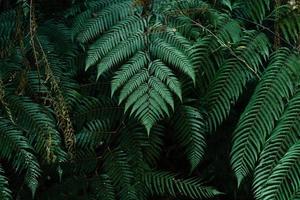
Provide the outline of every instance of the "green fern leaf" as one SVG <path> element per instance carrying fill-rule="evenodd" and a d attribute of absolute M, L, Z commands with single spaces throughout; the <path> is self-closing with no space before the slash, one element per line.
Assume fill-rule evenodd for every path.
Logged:
<path fill-rule="evenodd" d="M 253 188 L 256 195 L 257 199 L 263 199 L 264 197 L 263 191 L 266 191 L 265 187 L 269 187 L 271 186 L 266 186 L 266 182 L 269 180 L 270 176 L 273 172 L 274 168 L 278 165 L 280 160 L 292 145 L 298 142 L 298 134 L 300 127 L 300 123 L 298 118 L 300 111 L 300 106 L 299 102 L 300 96 L 299 91 L 289 102 L 287 107 L 285 111 L 281 117 L 276 128 L 272 132 L 270 137 L 267 141 L 265 146 L 260 156 L 259 163 L 256 168 L 254 177 Z"/>
<path fill-rule="evenodd" d="M 0 154 L 0 158 L 9 160 L 16 171 L 20 172 L 24 170 L 25 172 L 25 182 L 27 186 L 31 189 L 33 196 L 38 186 L 38 178 L 40 175 L 41 170 L 36 158 L 30 151 L 32 151 L 32 148 L 25 137 L 24 137 L 22 132 L 12 125 L 11 122 L 4 119 L 0 119 L 0 149 L 1 147 Z"/>
<path fill-rule="evenodd" d="M 4 200 L 8 200 L 12 199 L 11 192 L 9 188 L 8 187 L 8 181 L 6 177 L 5 178 L 4 170 L 0 164 L 0 198 Z"/>
<path fill-rule="evenodd" d="M 111 28 L 108 33 L 107 33 L 102 37 L 101 37 L 90 46 L 88 51 L 87 54 L 88 56 L 86 62 L 86 69 L 90 68 L 91 66 L 95 64 L 100 60 L 108 53 L 120 43 L 120 42 L 125 40 L 134 33 L 143 31 L 146 25 L 146 21 L 136 16 L 131 16 Z"/>
<path fill-rule="evenodd" d="M 83 43 L 87 42 L 94 38 L 108 29 L 119 21 L 126 18 L 127 17 L 132 13 L 132 1 L 126 1 L 121 3 L 113 4 L 109 5 L 98 12 L 94 13 L 95 17 L 90 16 L 89 20 L 83 24 L 77 37 L 77 40 Z M 87 15 L 89 14 L 88 12 Z"/>
<path fill-rule="evenodd" d="M 277 166 L 275 166 L 267 180 L 264 187 L 261 192 L 261 199 L 271 199 L 290 200 L 295 192 L 299 191 L 300 187 L 300 173 L 299 169 L 300 161 L 299 163 L 300 151 L 300 145 L 299 141 L 293 145 L 279 161 Z"/>
<path fill-rule="evenodd" d="M 204 133 L 206 132 L 206 124 L 204 118 L 198 109 L 189 106 L 181 106 L 175 113 L 175 117 L 173 120 L 173 124 L 178 142 L 181 145 L 185 148 L 185 153 L 190 163 L 191 167 L 191 172 L 197 167 L 199 163 L 202 159 L 206 145 Z"/>
<path fill-rule="evenodd" d="M 98 71 L 97 76 L 97 78 L 105 72 L 107 71 L 121 62 L 122 62 L 134 55 L 137 51 L 144 48 L 146 44 L 146 38 L 144 34 L 145 33 L 140 32 L 132 36 L 126 40 L 124 41 L 106 55 L 100 62 L 97 66 Z"/>
<path fill-rule="evenodd" d="M 133 171 L 131 170 L 131 166 L 130 166 L 127 154 L 124 151 L 120 150 L 116 150 L 112 152 L 109 152 L 106 156 L 104 165 L 104 169 L 107 173 L 111 179 L 113 184 L 117 189 L 118 187 L 118 193 L 120 197 L 120 199 L 124 200 L 131 199 L 137 199 L 136 196 L 136 191 L 132 189 L 132 184 L 134 177 Z"/>
<path fill-rule="evenodd" d="M 239 184 L 253 169 L 260 153 L 267 138 L 274 127 L 276 121 L 278 120 L 282 113 L 284 108 L 284 98 L 289 98 L 295 89 L 294 76 L 298 74 L 299 63 L 296 56 L 292 54 L 286 49 L 280 49 L 273 55 L 270 63 L 261 81 L 257 87 L 245 110 L 241 116 L 236 129 L 234 133 L 232 150 L 231 151 L 231 163 Z"/>
<path fill-rule="evenodd" d="M 270 10 L 271 5 L 271 1 L 269 0 L 263 0 L 255 1 L 257 0 L 252 0 L 245 2 L 244 2 L 241 0 L 235 3 L 241 5 L 239 6 L 238 6 L 236 11 L 238 12 L 237 15 L 243 15 L 248 18 L 258 23 L 260 23 L 266 18 L 267 14 Z"/>
<path fill-rule="evenodd" d="M 183 196 L 189 197 L 193 199 L 204 198 L 211 198 L 220 194 L 222 194 L 213 188 L 204 186 L 196 179 L 177 179 L 175 175 L 171 173 L 165 172 L 149 172 L 144 175 L 143 179 L 147 187 L 150 191 L 153 194 L 164 195 L 168 194 L 176 197 L 178 193 L 179 194 Z"/>
<path fill-rule="evenodd" d="M 76 145 L 80 148 L 93 150 L 99 146 L 103 145 L 105 141 L 109 138 L 110 134 L 114 132 L 113 128 L 113 124 L 108 120 L 93 120 L 88 122 L 85 126 L 76 136 Z"/>
<path fill-rule="evenodd" d="M 220 68 L 217 72 L 214 78 L 208 87 L 208 91 L 205 98 L 208 103 L 208 123 L 210 132 L 216 129 L 218 125 L 219 125 L 228 117 L 230 110 L 232 104 L 234 104 L 242 93 L 247 82 L 251 79 L 255 77 L 255 73 L 257 73 L 259 68 L 262 64 L 264 60 L 268 57 L 270 44 L 268 40 L 265 35 L 261 33 L 259 34 L 255 32 L 251 32 L 245 34 L 241 41 L 236 49 L 236 54 L 234 51 L 234 57 L 226 60 L 224 64 Z"/>
<path fill-rule="evenodd" d="M 115 189 L 111 180 L 108 175 L 104 174 L 102 174 L 96 182 L 95 180 L 96 188 L 96 193 L 97 199 L 114 200 L 116 199 L 115 194 Z"/>
<path fill-rule="evenodd" d="M 194 67 L 188 58 L 185 54 L 169 44 L 164 41 L 160 39 L 156 39 L 151 44 L 149 48 L 150 48 L 151 55 L 152 55 L 157 58 L 162 60 L 164 62 L 169 64 L 169 65 L 173 66 L 178 70 L 185 74 L 189 77 L 195 82 L 195 72 Z"/>
<path fill-rule="evenodd" d="M 31 144 L 33 144 L 34 148 L 41 156 L 45 161 L 51 163 L 51 162 L 62 161 L 66 160 L 67 155 L 65 151 L 63 150 L 61 145 L 62 143 L 60 135 L 56 128 L 55 120 L 51 117 L 45 108 L 31 101 L 29 98 L 11 95 L 7 97 L 10 107 L 13 107 L 12 114 L 16 119 L 16 123 L 24 128 Z"/>

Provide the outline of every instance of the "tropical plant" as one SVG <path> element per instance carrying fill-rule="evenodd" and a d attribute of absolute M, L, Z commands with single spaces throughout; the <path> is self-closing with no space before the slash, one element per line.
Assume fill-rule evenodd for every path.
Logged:
<path fill-rule="evenodd" d="M 300 142 L 299 138 L 300 124 L 300 61 L 299 52 L 300 14 L 297 3 L 293 1 L 247 0 L 166 0 L 67 0 L 61 1 L 13 0 L 0 2 L 0 70 L 0 199 L 39 199 L 43 200 L 64 199 L 144 200 L 149 199 L 221 199 L 296 200 L 300 195 Z"/>

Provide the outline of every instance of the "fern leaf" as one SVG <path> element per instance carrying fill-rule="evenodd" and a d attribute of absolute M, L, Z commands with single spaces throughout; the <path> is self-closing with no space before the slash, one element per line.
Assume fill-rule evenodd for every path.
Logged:
<path fill-rule="evenodd" d="M 292 198 L 292 194 L 300 190 L 300 172 L 299 168 L 300 162 L 299 163 L 300 151 L 300 146 L 299 141 L 293 145 L 279 161 L 278 165 L 275 166 L 267 180 L 264 187 L 261 192 L 261 199 L 274 199 L 289 200 Z"/>
<path fill-rule="evenodd" d="M 267 14 L 270 10 L 271 2 L 270 0 L 261 0 L 259 1 L 253 0 L 245 2 L 243 2 L 240 0 L 237 2 L 236 3 L 242 6 L 236 8 L 238 8 L 237 12 L 239 13 L 237 15 L 241 14 L 250 19 L 258 23 L 261 23 L 265 18 Z"/>
<path fill-rule="evenodd" d="M 120 71 L 116 72 L 116 75 L 115 75 L 111 85 L 112 95 L 111 93 L 111 97 L 116 91 L 118 89 L 123 85 L 132 77 L 148 64 L 148 60 L 147 56 L 148 55 L 143 52 L 139 52 L 133 56 L 128 62 L 128 63 L 122 66 Z"/>
<path fill-rule="evenodd" d="M 11 95 L 6 98 L 8 98 L 9 106 L 14 107 L 12 111 L 13 116 L 17 119 L 16 123 L 23 127 L 26 131 L 27 135 L 29 138 L 30 143 L 34 145 L 34 149 L 39 153 L 46 162 L 65 161 L 67 154 L 62 148 L 61 143 L 61 138 L 59 133 L 56 129 L 55 120 L 49 116 L 45 109 L 44 111 L 41 106 L 33 102 L 28 98 L 24 97 L 24 98 L 16 96 Z"/>
<path fill-rule="evenodd" d="M 158 35 L 157 36 L 165 41 L 169 44 L 171 44 L 178 49 L 183 52 L 186 52 L 191 48 L 192 44 L 188 39 L 180 34 L 176 28 L 167 27 L 167 28 L 165 31 L 161 32 L 158 30 L 158 33 L 155 33 L 155 30 L 154 33 Z M 162 24 L 161 26 L 163 26 Z M 159 27 L 158 28 L 159 30 Z"/>
<path fill-rule="evenodd" d="M 98 12 L 94 13 L 95 17 L 94 18 L 90 17 L 88 21 L 84 23 L 76 39 L 82 43 L 83 43 L 87 42 L 94 38 L 108 29 L 119 21 L 126 18 L 127 17 L 132 13 L 132 1 L 127 1 L 123 2 L 109 5 Z M 86 13 L 87 16 L 90 13 Z"/>
<path fill-rule="evenodd" d="M 100 62 L 97 66 L 98 71 L 97 76 L 99 79 L 99 76 L 110 69 L 114 66 L 115 66 L 119 63 L 124 61 L 132 56 L 138 51 L 144 48 L 146 44 L 146 38 L 144 34 L 145 33 L 140 32 L 132 36 L 127 40 L 124 41 L 106 55 Z"/>
<path fill-rule="evenodd" d="M 149 61 L 149 55 L 143 52 L 139 52 L 129 60 L 127 64 L 123 65 L 120 70 L 116 74 L 112 82 L 112 95 L 117 91 L 115 90 L 120 90 L 119 103 L 121 103 L 126 100 L 125 107 L 125 111 L 131 109 L 130 113 L 139 119 L 145 126 L 148 132 L 154 124 L 165 116 L 169 114 L 169 107 L 174 109 L 174 100 L 172 92 L 178 96 L 181 100 L 181 86 L 175 75 L 161 60 Z"/>
<path fill-rule="evenodd" d="M 85 126 L 76 136 L 76 145 L 81 148 L 86 149 L 90 149 L 92 150 L 102 145 L 113 131 L 112 123 L 108 120 L 93 120 L 88 122 Z"/>
<path fill-rule="evenodd" d="M 12 125 L 11 122 L 4 119 L 0 119 L 0 148 L 1 146 L 0 156 L 1 158 L 9 160 L 12 164 L 15 170 L 19 172 L 25 170 L 25 182 L 27 186 L 31 189 L 33 196 L 38 186 L 38 179 L 41 171 L 38 163 L 36 157 L 29 151 L 33 149 L 32 148 L 26 139 L 23 135 L 22 132 Z"/>
<path fill-rule="evenodd" d="M 191 63 L 188 58 L 185 54 L 169 44 L 164 41 L 160 39 L 157 39 L 151 43 L 150 49 L 151 55 L 152 55 L 157 58 L 162 60 L 164 62 L 169 64 L 174 67 L 178 70 L 185 74 L 189 77 L 195 82 L 195 72 L 194 67 Z"/>
<path fill-rule="evenodd" d="M 152 194 L 164 195 L 168 194 L 176 197 L 178 193 L 179 194 L 183 196 L 193 198 L 191 199 L 206 198 L 211 198 L 220 194 L 221 193 L 211 187 L 204 186 L 196 179 L 177 179 L 175 175 L 171 173 L 165 172 L 150 172 L 146 174 L 145 174 L 143 178 L 144 181 L 148 189 L 149 189 Z"/>
<path fill-rule="evenodd" d="M 273 55 L 270 63 L 261 81 L 257 87 L 245 110 L 241 116 L 236 129 L 234 133 L 232 150 L 231 151 L 231 164 L 238 180 L 238 185 L 252 171 L 265 142 L 271 131 L 274 127 L 276 122 L 282 114 L 284 107 L 284 98 L 288 99 L 295 89 L 294 76 L 298 74 L 298 68 L 299 64 L 296 56 L 292 54 L 286 49 L 280 49 Z"/>
<path fill-rule="evenodd" d="M 102 58 L 120 43 L 120 42 L 125 40 L 133 34 L 137 32 L 141 32 L 145 29 L 146 24 L 145 20 L 135 16 L 131 16 L 114 26 L 105 34 L 93 43 L 89 48 L 88 53 L 87 51 L 86 69 L 90 68 L 93 65 L 102 60 Z"/>
<path fill-rule="evenodd" d="M 281 32 L 283 33 L 283 38 L 284 36 L 285 40 L 291 43 L 295 43 L 298 41 L 300 29 L 300 16 L 298 13 L 292 12 L 287 12 L 288 14 L 284 13 L 287 15 L 282 16 L 277 22 Z"/>
<path fill-rule="evenodd" d="M 230 109 L 232 104 L 234 104 L 242 93 L 247 82 L 249 80 L 254 77 L 255 73 L 257 72 L 263 61 L 268 57 L 270 44 L 266 37 L 263 33 L 258 34 L 254 32 L 251 32 L 246 34 L 240 42 L 237 48 L 235 57 L 227 60 L 221 67 L 217 72 L 214 79 L 209 86 L 208 91 L 206 97 L 208 104 L 208 120 L 209 130 L 212 131 L 226 119 L 229 114 Z"/>
<path fill-rule="evenodd" d="M 190 163 L 191 167 L 191 172 L 197 167 L 203 156 L 206 145 L 204 133 L 206 132 L 206 126 L 204 118 L 198 109 L 189 106 L 181 106 L 175 113 L 174 123 L 174 127 L 177 139 L 179 144 L 185 148 L 185 153 Z"/>
<path fill-rule="evenodd" d="M 158 60 L 151 62 L 149 66 L 150 74 L 152 74 L 168 86 L 168 88 L 178 96 L 180 100 L 182 100 L 182 96 L 181 85 L 179 81 L 175 75 L 164 63 L 159 60 Z"/>
<path fill-rule="evenodd" d="M 12 199 L 11 192 L 9 188 L 8 187 L 8 181 L 6 177 L 5 178 L 4 170 L 0 164 L 0 198 L 4 200 L 8 200 Z"/>
<path fill-rule="evenodd" d="M 299 100 L 300 96 L 299 91 L 289 102 L 287 107 L 285 111 L 281 117 L 276 128 L 272 132 L 270 137 L 267 141 L 265 146 L 260 156 L 259 163 L 255 170 L 253 188 L 256 195 L 258 199 L 262 199 L 263 194 L 262 193 L 265 189 L 266 183 L 274 169 L 279 164 L 279 161 L 293 144 L 295 144 L 298 140 L 298 134 L 300 127 L 300 123 L 298 118 L 300 111 L 300 107 Z"/>
<path fill-rule="evenodd" d="M 118 187 L 118 193 L 120 197 L 120 199 L 124 200 L 131 199 L 136 199 L 135 194 L 136 196 L 136 194 L 135 190 L 131 191 L 132 186 L 132 182 L 134 178 L 134 175 L 129 164 L 129 161 L 127 155 L 124 151 L 120 150 L 116 150 L 112 152 L 110 152 L 107 154 L 105 159 L 104 168 L 107 173 L 111 179 L 113 184 L 117 189 Z"/>
<path fill-rule="evenodd" d="M 115 194 L 115 189 L 111 180 L 109 176 L 105 174 L 101 174 L 103 175 L 100 175 L 99 180 L 98 180 L 94 183 L 97 184 L 96 187 L 96 193 L 97 199 L 114 200 L 116 199 Z"/>

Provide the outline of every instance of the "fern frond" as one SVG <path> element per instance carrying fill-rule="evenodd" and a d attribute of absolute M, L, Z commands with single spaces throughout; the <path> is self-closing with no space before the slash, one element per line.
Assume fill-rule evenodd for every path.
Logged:
<path fill-rule="evenodd" d="M 197 167 L 202 158 L 204 154 L 204 150 L 206 146 L 205 137 L 204 133 L 206 133 L 206 124 L 203 116 L 198 109 L 190 106 L 182 106 L 177 109 L 173 120 L 173 124 L 178 142 L 182 146 L 184 147 L 186 156 L 187 156 L 189 163 L 190 161 L 191 171 L 193 171 Z"/>
<path fill-rule="evenodd" d="M 299 163 L 300 151 L 300 144 L 298 140 L 285 154 L 279 161 L 277 166 L 275 166 L 267 180 L 264 187 L 261 192 L 261 199 L 271 199 L 290 200 L 293 194 L 300 190 L 300 172 L 299 168 L 300 162 Z"/>
<path fill-rule="evenodd" d="M 262 64 L 264 60 L 268 57 L 270 44 L 265 34 L 252 32 L 246 34 L 240 42 L 236 50 L 234 58 L 229 58 L 217 72 L 214 79 L 209 86 L 208 91 L 205 97 L 208 103 L 208 120 L 209 130 L 212 131 L 226 119 L 229 114 L 232 103 L 233 104 L 237 101 L 239 97 L 242 93 L 247 82 L 251 79 L 255 77 L 255 73 L 257 73 L 259 68 Z"/>
<path fill-rule="evenodd" d="M 123 65 L 119 71 L 117 72 L 112 81 L 111 87 L 112 97 L 116 90 L 118 89 L 123 85 L 132 77 L 142 69 L 148 64 L 148 58 L 146 53 L 142 52 L 138 52 L 129 60 L 127 64 Z"/>
<path fill-rule="evenodd" d="M 138 32 L 130 37 L 126 40 L 122 42 L 115 48 L 111 51 L 104 57 L 103 58 L 97 66 L 98 71 L 97 74 L 98 79 L 100 77 L 99 76 L 110 69 L 114 66 L 125 61 L 132 56 L 138 51 L 145 48 L 146 42 L 146 37 L 144 33 L 142 32 Z"/>
<path fill-rule="evenodd" d="M 159 29 L 161 27 L 157 27 L 157 33 L 156 33 L 154 29 L 152 34 L 157 34 L 158 37 L 159 37 L 168 43 L 172 45 L 178 49 L 183 52 L 188 52 L 192 45 L 191 41 L 190 41 L 179 32 L 178 31 L 176 28 L 167 27 L 166 30 L 165 30 L 161 32 Z M 163 26 L 162 23 L 160 26 L 164 27 Z"/>
<path fill-rule="evenodd" d="M 111 180 L 109 176 L 105 174 L 100 175 L 100 176 L 96 182 L 95 180 L 96 188 L 96 195 L 97 199 L 114 200 L 116 199 L 115 194 L 115 189 Z"/>
<path fill-rule="evenodd" d="M 40 175 L 41 170 L 36 158 L 32 153 L 32 148 L 27 139 L 23 136 L 22 132 L 17 129 L 11 122 L 4 119 L 0 119 L 0 148 L 1 148 L 0 152 L 0 156 L 2 159 L 6 159 L 10 161 L 15 170 L 19 172 L 25 171 L 25 181 L 26 185 L 30 188 L 33 194 L 33 196 L 38 186 L 38 178 Z"/>
<path fill-rule="evenodd" d="M 150 56 L 143 52 L 138 52 L 135 56 L 130 59 L 127 64 L 123 65 L 120 70 L 116 74 L 112 82 L 112 94 L 114 94 L 116 90 L 120 88 L 119 103 L 121 103 L 126 99 L 125 108 L 125 112 L 131 107 L 131 115 L 134 114 L 145 126 L 148 132 L 155 123 L 166 115 L 169 115 L 169 107 L 174 109 L 174 101 L 172 92 L 182 99 L 181 93 L 181 85 L 173 72 L 161 61 L 157 60 L 150 62 Z"/>
<path fill-rule="evenodd" d="M 159 60 L 154 60 L 149 66 L 150 74 L 152 74 L 160 80 L 175 94 L 176 94 L 179 99 L 182 100 L 182 97 L 181 84 L 175 75 L 164 63 Z"/>
<path fill-rule="evenodd" d="M 211 198 L 216 196 L 220 194 L 217 190 L 211 187 L 203 186 L 200 181 L 194 178 L 188 179 L 184 179 L 176 178 L 176 175 L 173 174 L 168 172 L 163 172 L 158 171 L 160 172 L 150 172 L 145 174 L 143 178 L 148 190 L 150 190 L 151 194 L 161 195 L 165 195 L 168 194 L 176 197 L 178 194 L 182 196 L 188 197 L 194 199 Z"/>
<path fill-rule="evenodd" d="M 77 128 L 77 129 L 81 129 L 84 124 L 90 121 L 95 120 L 103 120 L 112 119 L 117 122 L 119 118 L 120 119 L 121 114 L 123 114 L 123 108 L 119 107 L 115 102 L 110 99 L 105 97 L 101 98 L 97 98 L 88 96 L 80 96 L 74 106 L 73 116 L 74 124 Z"/>
<path fill-rule="evenodd" d="M 8 186 L 8 181 L 6 177 L 5 176 L 4 170 L 0 164 L 0 198 L 4 200 L 8 200 L 12 199 L 11 192 L 11 191 Z"/>
<path fill-rule="evenodd" d="M 7 98 L 10 107 L 13 107 L 12 113 L 15 119 L 16 119 L 16 123 L 24 128 L 26 132 L 30 142 L 34 147 L 34 148 L 41 156 L 41 158 L 48 162 L 64 161 L 66 158 L 66 152 L 62 148 L 61 144 L 62 144 L 60 135 L 57 129 L 55 120 L 51 117 L 46 108 L 40 105 L 33 102 L 28 98 L 24 97 L 20 97 L 12 95 L 9 95 Z"/>
<path fill-rule="evenodd" d="M 255 170 L 253 186 L 254 192 L 259 200 L 263 198 L 263 191 L 265 191 L 266 183 L 274 169 L 279 164 L 279 161 L 293 144 L 295 144 L 298 140 L 298 133 L 300 129 L 299 115 L 300 113 L 300 103 L 299 105 L 300 93 L 298 92 L 289 102 L 275 129 L 272 132 L 270 137 L 267 141 L 265 146 L 260 156 L 259 162 Z"/>
<path fill-rule="evenodd" d="M 146 24 L 145 20 L 139 17 L 135 16 L 131 16 L 126 19 L 120 22 L 116 25 L 111 28 L 103 37 L 101 37 L 92 44 L 89 48 L 87 52 L 86 69 L 87 69 L 91 66 L 102 60 L 102 58 L 114 48 L 122 41 L 127 39 L 128 37 L 137 32 L 141 32 L 145 29 Z"/>
<path fill-rule="evenodd" d="M 300 17 L 299 13 L 295 12 L 288 12 L 288 13 L 281 17 L 277 22 L 281 32 L 283 33 L 283 38 L 284 36 L 285 40 L 291 43 L 295 43 L 297 42 L 299 38 L 300 26 Z"/>
<path fill-rule="evenodd" d="M 189 77 L 195 82 L 195 72 L 194 67 L 191 63 L 187 56 L 176 48 L 172 46 L 164 41 L 160 39 L 155 39 L 151 44 L 149 48 L 152 56 L 159 59 L 168 64 L 175 67 L 175 69 L 180 71 L 185 74 Z"/>
<path fill-rule="evenodd" d="M 250 19 L 258 23 L 262 23 L 262 22 L 266 17 L 267 15 L 270 10 L 271 5 L 271 1 L 269 0 L 259 0 L 261 1 L 252 0 L 245 2 L 241 0 L 240 0 L 236 2 L 236 4 L 240 5 L 236 7 L 237 15 L 242 15 L 249 19 Z"/>
<path fill-rule="evenodd" d="M 119 21 L 124 19 L 129 16 L 132 12 L 133 8 L 132 7 L 132 1 L 127 1 L 123 2 L 109 5 L 98 12 L 94 13 L 95 17 L 90 16 L 89 20 L 83 24 L 81 28 L 77 37 L 77 40 L 83 43 L 87 42 L 91 40 L 108 29 Z M 87 15 L 89 14 L 88 12 Z"/>
<path fill-rule="evenodd" d="M 204 37 L 200 37 L 193 45 L 189 54 L 192 60 L 193 64 L 197 69 L 197 85 L 202 97 L 207 92 L 211 83 L 215 77 L 217 72 L 225 62 L 226 53 L 225 52 L 241 40 L 242 31 L 240 25 L 237 21 L 233 20 L 223 20 L 225 24 L 221 24 L 217 27 L 216 34 L 208 30 L 205 31 L 206 35 Z"/>
<path fill-rule="evenodd" d="M 111 179 L 115 187 L 118 188 L 118 194 L 121 200 L 125 199 L 123 200 L 132 199 L 137 199 L 136 196 L 136 192 L 135 190 L 131 190 L 134 177 L 134 174 L 129 163 L 128 157 L 126 153 L 124 151 L 120 150 L 114 150 L 116 151 L 109 152 L 106 156 L 104 165 L 104 169 Z"/>
<path fill-rule="evenodd" d="M 284 107 L 284 99 L 288 99 L 295 89 L 294 77 L 299 73 L 299 62 L 297 57 L 286 49 L 281 49 L 275 52 L 268 67 L 245 110 L 241 116 L 234 133 L 232 150 L 231 151 L 231 163 L 239 184 L 253 169 L 265 142 L 271 131 L 274 127 L 276 122 L 282 114 Z"/>
<path fill-rule="evenodd" d="M 112 123 L 108 120 L 90 120 L 85 126 L 76 136 L 76 145 L 80 148 L 86 149 L 90 149 L 92 150 L 102 145 L 106 141 L 110 134 L 114 132 L 112 125 Z"/>

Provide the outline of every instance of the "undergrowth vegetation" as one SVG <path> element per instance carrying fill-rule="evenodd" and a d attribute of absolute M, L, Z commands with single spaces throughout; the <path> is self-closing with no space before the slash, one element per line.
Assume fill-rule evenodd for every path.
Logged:
<path fill-rule="evenodd" d="M 77 0 L 69 1 L 13 0 L 0 2 L 0 200 L 21 199 L 57 200 L 62 199 L 116 200 L 179 199 L 215 199 L 300 200 L 300 78 L 299 36 L 300 30 L 300 14 L 297 2 L 280 0 L 166 0 Z"/>

